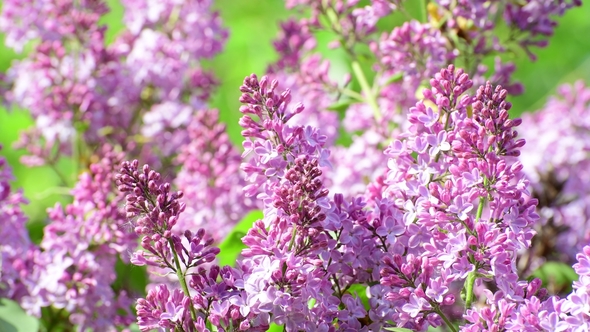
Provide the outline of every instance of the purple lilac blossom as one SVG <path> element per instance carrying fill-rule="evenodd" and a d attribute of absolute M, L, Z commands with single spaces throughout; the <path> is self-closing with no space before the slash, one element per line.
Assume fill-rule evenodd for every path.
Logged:
<path fill-rule="evenodd" d="M 98 163 L 91 165 L 89 172 L 81 175 L 78 183 L 72 191 L 75 200 L 64 208 L 59 203 L 48 211 L 51 222 L 44 228 L 44 236 L 39 248 L 43 250 L 36 258 L 35 262 L 39 271 L 35 271 L 39 279 L 31 291 L 30 299 L 24 306 L 28 311 L 39 314 L 40 307 L 51 306 L 69 311 L 70 322 L 82 329 L 91 328 L 106 331 L 115 331 L 117 326 L 127 326 L 134 320 L 129 308 L 132 302 L 124 290 L 116 293 L 111 286 L 116 281 L 115 264 L 118 257 L 124 260 L 128 260 L 127 252 L 135 247 L 136 237 L 122 228 L 125 221 L 125 214 L 121 206 L 124 197 L 122 194 L 114 195 L 114 172 L 122 157 L 121 153 L 104 152 L 105 157 Z"/>
<path fill-rule="evenodd" d="M 338 38 L 331 45 L 342 47 L 351 58 L 353 67 L 360 62 L 371 66 L 375 73 L 371 90 L 351 91 L 347 81 L 342 85 L 325 84 L 325 80 L 307 74 L 299 88 L 291 87 L 293 91 L 306 89 L 311 86 L 317 87 L 313 96 L 314 103 L 310 106 L 307 99 L 303 99 L 321 121 L 323 129 L 326 122 L 328 130 L 324 132 L 328 137 L 327 146 L 331 146 L 333 141 L 329 132 L 333 125 L 320 115 L 331 107 L 315 107 L 319 101 L 345 108 L 343 127 L 355 141 L 355 146 L 337 147 L 338 152 L 332 154 L 331 163 L 339 170 L 338 174 L 350 175 L 345 179 L 328 173 L 326 185 L 331 187 L 333 182 L 348 197 L 361 193 L 367 182 L 374 182 L 384 175 L 384 158 L 375 157 L 392 139 L 407 129 L 408 124 L 403 113 L 420 98 L 420 90 L 440 68 L 455 62 L 463 61 L 471 66 L 469 70 L 476 86 L 485 84 L 486 76 L 495 84 L 501 84 L 511 93 L 517 94 L 522 92 L 522 85 L 510 81 L 515 67 L 509 63 L 504 65 L 498 58 L 495 65 L 497 73 L 490 73 L 482 63 L 483 57 L 495 51 L 504 51 L 499 47 L 487 51 L 472 40 L 480 33 L 488 33 L 494 26 L 488 17 L 475 27 L 465 18 L 459 24 L 445 11 L 451 11 L 451 6 L 462 7 L 470 4 L 444 2 L 440 7 L 432 3 L 428 6 L 429 22 L 410 21 L 377 39 L 374 33 L 377 21 L 392 11 L 403 10 L 403 5 L 396 1 L 372 1 L 363 7 L 356 1 L 286 1 L 287 8 L 311 6 L 311 18 L 305 18 L 298 21 L 290 20 L 283 24 L 279 39 L 275 44 L 278 53 L 283 56 L 271 69 L 278 79 L 281 71 L 287 72 L 296 66 L 307 69 L 305 60 L 317 57 L 314 37 L 309 31 L 324 30 L 334 33 Z M 335 156 L 353 156 L 361 145 L 368 152 L 363 165 L 357 165 L 348 159 Z M 473 5 L 481 15 L 488 15 L 488 5 Z M 358 49 L 357 44 L 369 44 L 372 55 Z M 353 70 L 357 81 L 365 80 L 357 70 Z M 470 37 L 461 29 L 472 29 L 474 35 Z M 370 201 L 372 194 L 365 192 Z M 367 174 L 359 172 L 361 167 Z M 316 64 L 323 63 L 318 58 Z M 461 39 L 466 45 L 460 44 Z M 333 127 L 338 128 L 337 122 Z"/>
<path fill-rule="evenodd" d="M 469 45 L 473 45 L 475 54 L 483 54 L 493 51 L 504 52 L 510 40 L 500 41 L 494 31 L 499 22 L 499 17 L 503 18 L 506 25 L 514 32 L 511 36 L 512 40 L 522 47 L 531 59 L 536 59 L 536 55 L 532 52 L 531 47 L 543 47 L 548 44 L 548 40 L 557 24 L 553 17 L 563 15 L 567 9 L 581 5 L 581 0 L 560 0 L 556 1 L 544 0 L 530 0 L 515 2 L 491 2 L 483 0 L 464 0 L 458 1 L 436 0 L 437 6 L 431 6 L 431 15 L 439 22 L 448 26 L 451 30 L 455 31 L 456 35 Z"/>
<path fill-rule="evenodd" d="M 576 255 L 590 239 L 590 188 L 588 184 L 590 165 L 588 135 L 590 124 L 587 117 L 590 112 L 590 89 L 581 80 L 572 85 L 564 85 L 559 87 L 557 96 L 550 98 L 545 107 L 534 113 L 523 114 L 524 125 L 519 135 L 528 141 L 521 156 L 524 166 L 524 170 L 531 182 L 533 196 L 539 200 L 540 223 L 536 226 L 538 234 L 533 247 L 528 254 L 533 268 L 545 259 L 563 261 L 574 263 Z"/>
<path fill-rule="evenodd" d="M 565 324 L 584 324 L 579 307 L 585 299 L 571 295 L 566 306 L 558 298 L 548 298 L 538 279 L 528 282 L 519 280 L 516 265 L 517 253 L 530 247 L 533 234 L 532 225 L 538 218 L 535 212 L 536 199 L 530 199 L 522 166 L 517 158 L 524 143 L 514 130 L 522 121 L 508 118 L 507 91 L 488 83 L 479 87 L 473 96 L 468 93 L 473 83 L 463 71 L 450 66 L 439 72 L 423 92 L 425 100 L 417 103 L 408 114 L 409 129 L 387 148 L 389 173 L 375 189 L 374 204 L 368 208 L 362 197 L 346 200 L 341 193 L 330 197 L 323 183 L 321 166 L 329 155 L 317 129 L 290 124 L 291 119 L 303 111 L 301 104 L 290 107 L 290 91 L 277 92 L 278 82 L 252 75 L 246 78 L 242 87 L 241 108 L 246 161 L 242 166 L 251 184 L 244 187 L 246 195 L 256 195 L 264 204 L 264 219 L 256 222 L 242 241 L 247 245 L 235 269 L 213 265 L 206 269 L 202 265 L 213 260 L 219 250 L 209 247 L 213 241 L 201 229 L 197 233 L 173 231 L 186 206 L 180 202 L 183 194 L 170 192 L 170 185 L 161 182 L 160 175 L 146 166 L 139 170 L 137 161 L 123 163 L 118 179 L 119 189 L 127 193 L 128 218 L 138 217 L 135 227 L 145 250 L 136 252 L 132 260 L 135 264 L 165 267 L 179 275 L 182 290 L 170 291 L 164 284 L 151 290 L 147 298 L 138 301 L 139 323 L 142 330 L 160 326 L 205 330 L 205 326 L 227 327 L 230 323 L 239 330 L 262 330 L 272 323 L 284 325 L 286 330 L 375 331 L 391 325 L 420 331 L 450 323 L 445 312 L 457 303 L 456 284 L 464 284 L 465 291 L 472 292 L 475 285 L 486 298 L 469 300 L 464 317 L 468 323 L 460 328 L 466 331 L 506 329 L 517 330 L 562 328 Z M 365 285 L 369 299 L 368 309 L 361 305 L 358 297 L 346 292 L 352 285 Z M 589 248 L 573 268 L 584 276 Z M 586 289 L 580 282 L 573 289 Z"/>
<path fill-rule="evenodd" d="M 181 230 L 185 229 L 206 228 L 208 232 L 217 242 L 221 241 L 244 215 L 256 206 L 251 199 L 243 196 L 241 191 L 245 184 L 243 177 L 239 168 L 242 161 L 239 151 L 233 145 L 226 132 L 226 126 L 218 121 L 218 110 L 203 110 L 196 113 L 188 129 L 189 142 L 181 147 L 176 163 L 182 166 L 175 180 L 176 187 L 184 193 L 185 210 L 178 220 L 177 228 Z"/>
<path fill-rule="evenodd" d="M 134 223 L 135 232 L 142 237 L 141 242 L 142 249 L 135 252 L 131 259 L 132 263 L 139 266 L 146 265 L 166 269 L 177 276 L 180 289 L 169 290 L 166 285 L 159 285 L 148 291 L 148 296 L 137 301 L 137 322 L 142 332 L 162 327 L 190 331 L 211 331 L 205 325 L 225 329 L 232 325 L 242 331 L 266 331 L 269 323 L 240 307 L 244 287 L 243 274 L 250 271 L 249 267 L 239 264 L 237 269 L 207 264 L 213 262 L 220 249 L 212 246 L 214 240 L 201 229 L 194 233 L 189 230 L 176 231 L 177 222 L 187 206 L 179 200 L 183 197 L 182 192 L 171 192 L 171 185 L 161 181 L 161 175 L 146 165 L 139 169 L 137 160 L 132 162 L 123 162 L 117 177 L 120 192 L 126 193 L 126 209 L 128 218 L 138 218 Z"/>
<path fill-rule="evenodd" d="M 572 283 L 573 291 L 565 299 L 555 296 L 547 297 L 547 290 L 540 288 L 541 283 L 540 279 L 533 279 L 530 283 L 520 282 L 520 291 L 521 297 L 517 299 L 505 297 L 501 291 L 494 293 L 486 291 L 488 307 L 468 310 L 464 317 L 468 323 L 461 327 L 461 331 L 467 332 L 476 331 L 496 331 L 500 330 L 509 331 L 585 331 L 590 328 L 590 298 L 588 292 L 590 281 L 590 247 L 586 246 L 576 256 L 577 262 L 572 266 L 580 279 Z"/>
<path fill-rule="evenodd" d="M 11 47 L 20 52 L 27 43 L 35 39 L 40 39 L 46 41 L 61 41 L 64 37 L 68 39 L 79 39 L 83 44 L 90 35 L 82 36 L 77 32 L 87 30 L 95 30 L 100 16 L 106 13 L 108 9 L 105 2 L 84 0 L 80 1 L 68 0 L 52 1 L 44 0 L 29 2 L 16 0 L 3 2 L 0 18 L 0 29 L 7 34 L 6 45 Z"/>
<path fill-rule="evenodd" d="M 256 196 L 264 202 L 264 219 L 257 221 L 242 241 L 249 247 L 242 252 L 243 264 L 254 267 L 251 272 L 244 274 L 244 287 L 247 294 L 239 299 L 241 313 L 254 314 L 268 322 L 284 325 L 288 331 L 301 330 L 330 330 L 345 293 L 335 293 L 330 278 L 331 272 L 325 269 L 331 264 L 318 255 L 329 255 L 336 244 L 327 231 L 339 229 L 340 218 L 327 197 L 328 191 L 322 185 L 320 165 L 327 165 L 329 153 L 323 148 L 325 139 L 313 128 L 290 124 L 291 119 L 303 111 L 301 103 L 290 107 L 290 91 L 276 92 L 278 82 L 252 75 L 243 80 L 241 101 L 244 105 L 240 109 L 244 115 L 240 121 L 244 129 L 246 154 L 254 154 L 243 166 L 252 184 L 245 187 L 245 193 L 249 195 L 260 193 Z M 349 309 L 356 308 L 355 315 L 345 315 L 339 322 L 342 329 L 361 327 L 356 315 L 365 316 L 366 312 L 353 301 L 348 301 Z M 309 306 L 310 299 L 314 299 L 315 303 Z"/>
<path fill-rule="evenodd" d="M 104 2 L 81 3 L 40 1 L 32 12 L 25 12 L 21 6 L 10 1 L 3 5 L 0 28 L 15 38 L 14 43 L 22 45 L 32 38 L 39 38 L 29 56 L 12 67 L 6 77 L 12 85 L 7 94 L 8 99 L 13 105 L 28 109 L 33 115 L 35 126 L 22 136 L 19 146 L 29 149 L 29 155 L 22 158 L 28 165 L 55 164 L 61 155 L 78 154 L 84 165 L 89 165 L 90 154 L 104 144 L 119 146 L 133 156 L 142 158 L 155 165 L 169 167 L 166 163 L 159 165 L 156 161 L 173 159 L 172 153 L 188 139 L 178 127 L 187 125 L 193 113 L 184 111 L 189 107 L 201 109 L 216 83 L 212 75 L 200 68 L 200 60 L 220 52 L 228 34 L 221 26 L 219 15 L 211 9 L 211 1 L 192 0 L 184 2 L 125 1 L 125 22 L 128 26 L 111 45 L 105 46 L 104 36 L 106 28 L 97 21 L 109 9 Z M 185 117 L 177 116 L 174 122 L 168 116 L 176 111 Z M 163 140 L 155 139 L 155 135 L 173 137 Z M 35 24 L 29 26 L 25 25 L 32 16 Z M 50 13 L 44 22 L 40 16 Z"/>
<path fill-rule="evenodd" d="M 0 219 L 1 223 L 0 232 L 0 238 L 3 239 L 0 249 L 0 297 L 5 297 L 20 302 L 26 301 L 31 289 L 35 285 L 36 281 L 31 272 L 34 268 L 34 261 L 39 252 L 38 248 L 31 242 L 26 225 L 27 219 L 20 206 L 28 202 L 23 196 L 21 191 L 13 191 L 10 185 L 10 181 L 14 180 L 11 170 L 7 163 L 6 159 L 0 156 Z"/>
<path fill-rule="evenodd" d="M 494 88 L 489 84 L 479 87 L 474 97 L 464 93 L 471 89 L 472 83 L 464 72 L 449 65 L 431 80 L 432 89 L 424 89 L 425 102 L 418 102 L 407 115 L 411 126 L 402 138 L 394 140 L 386 152 L 389 157 L 389 172 L 385 181 L 383 196 L 385 200 L 393 200 L 399 210 L 394 218 L 406 229 L 398 231 L 400 236 L 387 238 L 390 242 L 384 242 L 389 248 L 381 274 L 381 284 L 391 289 L 384 297 L 394 303 L 393 318 L 399 325 L 420 330 L 429 325 L 441 325 L 440 317 L 428 317 L 432 313 L 441 314 L 435 309 L 455 302 L 446 299 L 453 283 L 466 280 L 471 275 L 490 281 L 508 298 L 517 299 L 523 297 L 515 264 L 518 251 L 529 248 L 534 232 L 531 227 L 538 217 L 535 213 L 535 200 L 527 200 L 525 195 L 527 183 L 521 170 L 522 166 L 515 158 L 525 141 L 516 139 L 516 132 L 512 129 L 522 121 L 508 119 L 510 104 L 505 101 L 507 92 L 499 87 Z M 478 209 L 483 204 L 487 204 L 487 209 Z M 468 106 L 472 111 L 472 116 L 467 113 Z"/>

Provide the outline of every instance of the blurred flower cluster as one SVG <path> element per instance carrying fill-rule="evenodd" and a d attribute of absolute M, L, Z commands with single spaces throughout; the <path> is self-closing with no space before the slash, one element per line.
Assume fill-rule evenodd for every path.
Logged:
<path fill-rule="evenodd" d="M 582 3 L 577 0 L 459 1 L 345 0 L 287 0 L 284 5 L 295 15 L 282 22 L 273 45 L 278 56 L 262 75 L 249 74 L 240 87 L 242 150 L 231 142 L 218 110 L 209 107 L 219 81 L 205 63 L 222 51 L 228 36 L 212 0 L 123 0 L 123 28 L 109 41 L 103 18 L 110 8 L 104 0 L 46 0 L 29 2 L 3 1 L 0 25 L 8 46 L 24 54 L 2 77 L 2 100 L 8 107 L 28 110 L 35 121 L 14 146 L 27 150 L 21 162 L 28 166 L 50 166 L 69 190 L 68 204 L 56 203 L 49 211 L 40 244 L 31 241 L 22 207 L 28 201 L 10 186 L 13 176 L 5 160 L 0 158 L 0 297 L 17 302 L 29 315 L 38 316 L 45 330 L 119 331 L 135 324 L 143 331 L 425 331 L 432 327 L 447 331 L 587 331 L 590 327 L 590 234 L 587 226 L 590 215 L 590 160 L 585 115 L 590 109 L 590 90 L 581 82 L 563 86 L 544 108 L 521 119 L 511 117 L 510 97 L 527 91 L 511 77 L 516 68 L 504 55 L 516 53 L 536 60 L 536 48 L 548 45 L 559 15 Z M 548 264 L 560 264 L 578 278 L 559 282 L 541 273 Z M 348 68 L 336 70 L 324 53 L 341 52 L 347 58 Z M 62 173 L 61 160 L 73 161 L 72 175 Z M 318 34 L 330 37 L 328 52 L 318 43 Z M 130 269 L 147 278 L 139 290 Z M 407 9 L 418 4 L 419 17 L 411 16 Z M 389 19 L 397 14 L 405 18 L 397 25 Z M 230 265 L 223 264 L 224 257 L 237 257 Z M 248 220 L 253 210 L 263 217 Z"/>

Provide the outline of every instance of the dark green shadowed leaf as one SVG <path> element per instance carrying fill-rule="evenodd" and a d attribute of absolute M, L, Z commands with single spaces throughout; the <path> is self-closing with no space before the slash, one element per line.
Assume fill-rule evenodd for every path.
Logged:
<path fill-rule="evenodd" d="M 230 234 L 220 243 L 219 247 L 221 251 L 218 257 L 220 266 L 229 265 L 234 266 L 236 260 L 241 251 L 246 247 L 242 242 L 241 238 L 244 237 L 255 221 L 263 218 L 263 213 L 259 210 L 251 211 L 251 212 L 242 219 L 234 228 Z"/>
<path fill-rule="evenodd" d="M 560 293 L 570 293 L 572 289 L 571 286 L 573 281 L 578 280 L 578 276 L 570 265 L 562 262 L 548 261 L 532 273 L 532 277 L 541 279 L 544 287 L 550 288 L 550 290 Z"/>

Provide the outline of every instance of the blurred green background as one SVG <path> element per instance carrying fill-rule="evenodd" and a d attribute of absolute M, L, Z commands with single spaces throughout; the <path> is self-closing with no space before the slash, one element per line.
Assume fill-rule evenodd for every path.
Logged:
<path fill-rule="evenodd" d="M 238 145 L 240 141 L 240 129 L 237 122 L 239 116 L 238 107 L 239 87 L 244 77 L 252 73 L 262 74 L 269 63 L 277 59 L 277 55 L 273 52 L 272 41 L 278 32 L 278 22 L 293 14 L 284 9 L 284 2 L 276 0 L 217 0 L 214 5 L 220 12 L 225 25 L 230 30 L 230 36 L 223 53 L 204 64 L 215 71 L 221 83 L 212 101 L 212 106 L 220 110 L 222 120 L 227 123 L 231 138 Z M 514 78 L 522 82 L 526 89 L 524 95 L 512 99 L 514 115 L 540 108 L 559 84 L 583 79 L 588 81 L 590 77 L 590 38 L 586 33 L 590 32 L 590 4 L 571 10 L 558 20 L 559 25 L 547 48 L 535 50 L 539 61 L 533 62 L 521 54 L 506 56 L 515 62 L 518 68 Z M 4 147 L 0 154 L 6 157 L 13 168 L 16 179 L 12 186 L 16 188 L 23 188 L 25 195 L 32 201 L 25 209 L 32 222 L 31 232 L 33 238 L 38 240 L 42 233 L 42 227 L 45 216 L 45 208 L 54 204 L 57 199 L 64 201 L 68 198 L 59 194 L 58 179 L 54 172 L 46 167 L 28 169 L 19 164 L 19 158 L 24 152 L 12 149 L 12 143 L 17 139 L 19 131 L 32 125 L 32 120 L 25 111 L 17 110 L 8 111 L 2 107 L 0 111 L 0 142 Z M 107 40 L 111 42 L 122 28 L 122 7 L 117 1 L 109 0 L 112 10 L 102 21 L 109 25 Z M 331 36 L 319 36 L 319 46 L 325 56 L 336 63 L 332 66 L 343 67 L 348 66 L 348 60 L 342 52 L 329 50 L 326 46 Z M 0 36 L 0 70 L 4 72 L 10 67 L 11 62 L 23 56 L 17 54 L 3 46 L 3 36 Z M 63 159 L 61 165 L 66 173 L 70 167 L 68 161 Z M 70 180 L 74 183 L 76 175 L 72 173 Z M 493 59 L 489 59 L 488 65 L 493 66 Z"/>

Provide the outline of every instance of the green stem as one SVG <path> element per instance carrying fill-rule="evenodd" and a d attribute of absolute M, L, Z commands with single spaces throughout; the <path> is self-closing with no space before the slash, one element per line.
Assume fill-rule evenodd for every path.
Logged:
<path fill-rule="evenodd" d="M 443 320 L 446 324 L 449 329 L 453 332 L 457 332 L 457 330 L 455 327 L 451 322 L 444 314 L 440 308 L 436 307 L 435 306 L 435 311 Z"/>
<path fill-rule="evenodd" d="M 47 164 L 53 170 L 60 180 L 62 185 L 66 187 L 69 187 L 69 182 L 66 176 L 60 171 L 58 166 L 57 166 L 56 162 L 50 160 Z"/>
<path fill-rule="evenodd" d="M 174 246 L 174 244 L 171 239 L 168 239 L 169 245 L 171 250 L 173 254 L 176 267 L 176 274 L 179 280 L 179 282 L 183 291 L 187 297 L 191 298 L 190 292 L 189 292 L 184 273 L 181 268 L 179 258 Z M 189 301 L 190 305 L 191 318 L 196 322 L 197 316 L 192 301 Z"/>
<path fill-rule="evenodd" d="M 468 274 L 465 285 L 466 292 L 465 297 L 465 308 L 466 310 L 471 308 L 474 296 L 473 291 L 474 286 L 477 272 L 473 271 Z"/>
<path fill-rule="evenodd" d="M 292 237 L 289 244 L 288 250 L 291 251 L 294 244 L 296 233 L 296 228 L 294 225 L 292 233 Z"/>
<path fill-rule="evenodd" d="M 483 213 L 483 208 L 486 202 L 486 201 L 485 197 L 480 197 L 479 202 L 478 208 L 476 216 L 475 223 L 476 223 L 480 220 Z M 485 188 L 486 186 L 487 188 L 488 182 L 487 177 L 484 177 L 483 183 Z"/>
<path fill-rule="evenodd" d="M 354 60 L 351 65 L 354 73 L 358 80 L 365 98 L 367 102 L 373 111 L 375 120 L 380 121 L 382 117 L 379 107 L 377 104 L 376 98 L 371 87 L 370 86 L 365 75 L 364 74 L 360 65 L 358 61 Z"/>
<path fill-rule="evenodd" d="M 427 21 L 427 0 L 420 0 L 419 9 L 420 7 L 420 22 L 422 23 L 426 23 Z"/>
<path fill-rule="evenodd" d="M 479 202 L 478 208 L 475 221 L 477 223 L 480 219 L 483 212 L 483 208 L 485 204 L 485 199 L 484 197 L 480 197 Z"/>
<path fill-rule="evenodd" d="M 473 271 L 468 274 L 465 284 L 465 289 L 466 293 L 465 298 L 466 298 L 465 303 L 465 309 L 470 309 L 472 304 L 474 295 L 473 294 L 473 289 L 475 281 L 477 277 L 477 271 Z M 480 197 L 479 202 L 478 209 L 476 215 L 475 224 L 479 221 L 483 213 L 483 208 L 486 202 L 485 197 Z M 487 186 L 487 178 L 484 177 L 484 186 Z"/>

